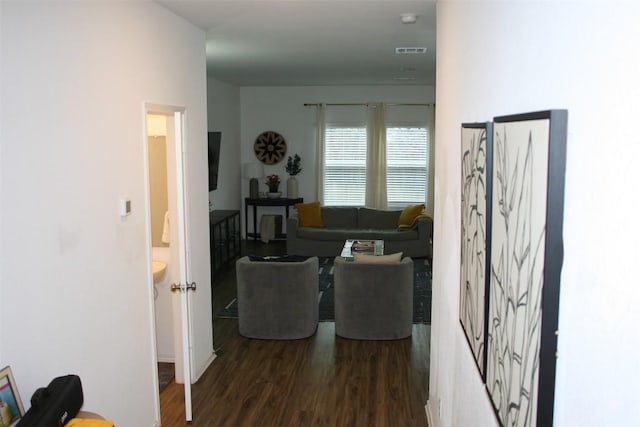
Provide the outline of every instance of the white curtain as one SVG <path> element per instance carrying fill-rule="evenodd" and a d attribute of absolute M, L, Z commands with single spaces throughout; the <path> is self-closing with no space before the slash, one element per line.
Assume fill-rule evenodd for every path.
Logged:
<path fill-rule="evenodd" d="M 316 178 L 317 188 L 317 199 L 321 205 L 324 205 L 324 191 L 325 147 L 326 109 L 326 104 L 322 103 L 317 106 L 317 116 L 316 120 L 317 128 L 316 136 L 317 146 L 316 154 L 317 164 L 316 172 L 317 176 Z"/>
<path fill-rule="evenodd" d="M 365 198 L 365 206 L 372 208 L 387 209 L 387 186 L 386 177 L 387 173 L 386 156 L 386 133 L 384 103 L 371 103 L 367 105 L 367 171 Z"/>
<path fill-rule="evenodd" d="M 425 201 L 426 201 L 425 212 L 433 216 L 434 212 L 434 201 L 435 153 L 435 104 L 430 104 L 426 106 L 426 120 L 428 136 L 428 151 L 429 149 L 428 157 L 428 171 L 429 175 L 428 184 L 426 188 Z"/>

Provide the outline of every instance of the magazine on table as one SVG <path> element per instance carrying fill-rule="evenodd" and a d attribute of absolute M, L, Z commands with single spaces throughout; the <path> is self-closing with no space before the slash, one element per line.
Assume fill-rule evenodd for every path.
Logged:
<path fill-rule="evenodd" d="M 364 252 L 369 251 L 373 251 L 375 247 L 375 241 L 373 240 L 354 240 L 352 245 L 351 247 L 352 251 Z"/>

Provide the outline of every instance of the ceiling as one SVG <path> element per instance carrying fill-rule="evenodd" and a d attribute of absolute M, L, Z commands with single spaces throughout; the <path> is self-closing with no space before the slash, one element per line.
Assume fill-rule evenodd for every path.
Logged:
<path fill-rule="evenodd" d="M 207 32 L 207 73 L 209 77 L 240 86 L 372 85 L 435 85 L 436 0 L 407 1 L 403 0 L 153 0 Z M 426 54 L 395 54 L 395 47 L 427 47 Z M 417 14 L 417 21 L 411 25 L 402 23 L 401 16 L 407 13 Z"/>

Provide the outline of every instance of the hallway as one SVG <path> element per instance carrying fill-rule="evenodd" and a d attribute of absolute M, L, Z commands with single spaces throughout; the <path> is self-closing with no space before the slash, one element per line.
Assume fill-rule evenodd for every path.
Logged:
<path fill-rule="evenodd" d="M 316 334 L 308 339 L 289 341 L 253 340 L 239 336 L 237 319 L 214 319 L 214 345 L 219 357 L 193 388 L 193 420 L 190 426 L 294 426 L 303 425 L 326 426 L 361 426 L 382 425 L 427 426 L 424 404 L 428 398 L 430 337 L 430 325 L 414 324 L 412 338 L 398 341 L 358 341 L 335 337 L 334 322 L 320 322 Z M 184 421 L 183 388 L 173 383 L 161 394 L 162 426 L 182 426 L 188 424 Z M 235 271 L 229 270 L 214 282 L 214 312 L 218 312 L 235 292 Z M 266 244 L 250 242 L 242 252 L 262 255 L 284 253 L 283 244 L 278 242 Z"/>

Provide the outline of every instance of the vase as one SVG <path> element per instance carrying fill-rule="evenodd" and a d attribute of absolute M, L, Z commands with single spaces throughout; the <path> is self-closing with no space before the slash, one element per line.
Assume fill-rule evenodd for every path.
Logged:
<path fill-rule="evenodd" d="M 277 193 L 278 191 L 278 186 L 268 186 L 269 190 L 269 193 Z"/>
<path fill-rule="evenodd" d="M 292 176 L 287 180 L 287 198 L 291 199 L 295 199 L 298 198 L 298 182 L 296 178 Z"/>
<path fill-rule="evenodd" d="M 258 199 L 259 195 L 259 189 L 258 180 L 255 178 L 251 178 L 250 181 L 249 185 L 250 199 Z"/>

